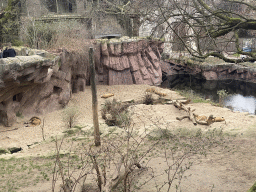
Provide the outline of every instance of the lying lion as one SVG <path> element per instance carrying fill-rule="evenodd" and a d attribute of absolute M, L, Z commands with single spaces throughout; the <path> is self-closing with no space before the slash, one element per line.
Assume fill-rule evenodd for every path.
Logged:
<path fill-rule="evenodd" d="M 164 93 L 163 93 L 157 90 L 157 89 L 153 87 L 151 88 L 147 88 L 145 92 L 149 92 L 154 93 L 162 97 L 166 96 L 168 94 Z"/>
<path fill-rule="evenodd" d="M 100 97 L 103 98 L 108 98 L 114 96 L 114 94 L 112 93 L 106 93 L 108 94 L 104 94 Z"/>
<path fill-rule="evenodd" d="M 33 117 L 29 120 L 30 121 L 23 123 L 26 124 L 26 127 L 33 126 L 37 126 L 41 124 L 41 119 L 38 117 L 35 116 Z"/>
<path fill-rule="evenodd" d="M 200 124 L 205 125 L 209 125 L 213 123 L 214 122 L 218 122 L 225 121 L 224 117 L 213 117 L 213 115 L 208 116 L 208 117 L 204 115 L 199 115 L 193 114 L 197 123 Z"/>

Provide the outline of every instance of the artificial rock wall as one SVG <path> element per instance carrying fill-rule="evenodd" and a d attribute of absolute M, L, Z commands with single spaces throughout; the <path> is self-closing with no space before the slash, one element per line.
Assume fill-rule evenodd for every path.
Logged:
<path fill-rule="evenodd" d="M 71 95 L 70 88 L 70 82 L 69 78 L 64 79 L 60 78 L 60 74 L 63 74 L 60 68 L 60 57 L 51 55 L 46 52 L 37 51 L 35 55 L 25 56 L 20 55 L 12 58 L 4 58 L 0 59 L 0 123 L 2 123 L 6 126 L 11 126 L 16 120 L 16 115 L 21 114 L 29 114 L 33 115 L 42 113 L 46 110 L 52 110 L 60 108 L 62 106 L 66 105 L 69 100 Z"/>
<path fill-rule="evenodd" d="M 16 50 L 18 56 L 11 58 L 4 58 L 0 59 L 0 122 L 6 126 L 12 126 L 16 121 L 16 116 L 20 114 L 32 116 L 59 109 L 65 106 L 69 101 L 72 94 L 81 91 L 85 91 L 85 86 L 90 84 L 89 64 L 86 57 L 75 52 L 70 52 L 64 49 L 50 54 L 44 51 L 36 50 L 29 50 L 26 48 L 20 50 Z M 96 79 L 98 84 L 112 85 L 121 84 L 140 84 L 159 85 L 162 81 L 162 72 L 160 64 L 160 54 L 162 51 L 162 43 L 157 41 L 151 41 L 140 39 L 132 39 L 121 40 L 95 41 L 92 45 L 95 49 L 95 53 Z M 29 56 L 23 56 L 28 53 Z"/>
<path fill-rule="evenodd" d="M 96 49 L 95 54 L 96 58 L 97 80 L 98 84 L 118 85 L 119 84 L 139 84 L 160 85 L 162 81 L 162 72 L 160 64 L 161 54 L 163 50 L 163 43 L 160 41 L 151 41 L 143 39 L 129 39 L 124 37 L 120 39 L 106 40 L 99 41 L 96 45 Z"/>
<path fill-rule="evenodd" d="M 161 61 L 161 66 L 163 73 L 167 76 L 182 74 L 190 74 L 196 76 L 200 78 L 202 77 L 207 80 L 227 80 L 229 79 L 243 81 L 254 83 L 256 83 L 256 69 L 253 65 L 250 67 L 231 63 L 209 64 L 202 65 L 198 64 L 178 64 L 174 62 L 166 61 Z"/>

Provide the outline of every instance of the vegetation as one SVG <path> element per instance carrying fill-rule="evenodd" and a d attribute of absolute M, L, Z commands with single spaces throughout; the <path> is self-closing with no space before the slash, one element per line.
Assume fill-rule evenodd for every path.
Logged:
<path fill-rule="evenodd" d="M 2 191 L 16 191 L 21 188 L 23 188 L 30 185 L 31 186 L 35 185 L 41 182 L 45 182 L 50 180 L 52 171 L 53 169 L 53 163 L 49 160 L 43 157 L 35 158 L 31 157 L 33 158 L 21 158 L 17 159 L 13 158 L 8 160 L 2 159 L 0 159 L 0 180 L 1 184 L 0 189 Z"/>
<path fill-rule="evenodd" d="M 22 44 L 19 37 L 20 21 L 20 16 L 21 10 L 19 6 L 21 2 L 19 1 L 21 0 L 8 0 L 8 5 L 0 15 L 0 42 L 2 43 L 6 43 L 11 42 L 13 45 L 18 46 Z"/>
<path fill-rule="evenodd" d="M 256 181 L 253 185 L 247 192 L 255 192 L 256 190 Z"/>
<path fill-rule="evenodd" d="M 76 121 L 78 114 L 78 110 L 74 107 L 66 107 L 64 111 L 63 112 L 63 121 L 67 124 L 68 128 L 71 128 L 75 126 Z"/>
<path fill-rule="evenodd" d="M 21 34 L 21 39 L 25 42 L 31 47 L 39 49 L 48 49 L 52 48 L 56 49 L 64 47 L 67 49 L 72 50 L 75 48 L 75 50 L 84 48 L 84 45 L 88 43 L 84 40 L 89 38 L 89 33 L 86 29 L 85 25 L 73 20 L 69 21 L 62 21 L 46 23 L 42 21 L 38 21 L 33 18 L 28 17 L 23 23 L 23 29 L 20 34 Z"/>
<path fill-rule="evenodd" d="M 152 105 L 154 101 L 152 95 L 152 94 L 147 92 L 144 96 L 143 100 L 143 104 L 150 105 Z"/>
<path fill-rule="evenodd" d="M 178 51 L 185 51 L 189 53 L 194 57 L 201 59 L 204 59 L 210 56 L 217 57 L 227 62 L 238 63 L 248 61 L 256 61 L 255 50 L 252 52 L 247 52 L 242 49 L 239 39 L 241 37 L 252 37 L 256 28 L 256 22 L 255 18 L 256 10 L 256 6 L 254 1 L 249 1 L 223 0 L 215 1 L 195 0 L 191 1 L 183 0 L 179 1 L 173 0 L 169 0 L 165 6 L 158 1 L 159 17 L 157 17 L 157 21 L 168 24 L 168 31 L 171 30 L 174 35 L 174 42 L 173 42 L 178 49 Z M 227 49 L 228 46 L 236 47 L 237 54 L 242 54 L 248 57 L 241 59 L 227 57 L 224 53 Z M 170 19 L 176 21 L 171 23 Z"/>
<path fill-rule="evenodd" d="M 107 134 L 102 135 L 102 141 L 103 145 L 99 147 L 90 146 L 92 139 L 81 145 L 73 140 L 72 145 L 76 152 L 63 157 L 59 156 L 59 152 L 67 141 L 61 140 L 56 143 L 57 153 L 53 177 L 53 192 L 56 188 L 57 177 L 61 179 L 62 187 L 64 191 L 75 191 L 80 183 L 83 189 L 98 191 L 124 191 L 143 190 L 146 184 L 153 183 L 156 191 L 169 191 L 180 188 L 181 181 L 186 171 L 190 169 L 193 163 L 190 158 L 196 155 L 206 155 L 207 150 L 220 146 L 227 141 L 224 137 L 221 130 L 214 129 L 204 133 L 201 129 L 193 130 L 183 128 L 176 131 L 171 131 L 167 129 L 161 129 L 159 124 L 148 134 L 138 135 L 132 127 L 126 127 L 125 131 L 119 132 L 118 129 L 109 129 Z M 145 167 L 148 163 L 157 158 L 162 158 L 166 160 L 166 165 L 160 173 Z M 165 175 L 166 180 L 158 180 L 157 174 Z M 89 186 L 87 180 L 91 181 L 93 176 L 93 184 Z M 147 172 L 148 177 L 143 176 L 143 172 Z M 95 169 L 96 175 L 90 170 Z M 75 154 L 83 154 L 80 156 Z"/>
<path fill-rule="evenodd" d="M 207 100 L 203 98 L 202 97 L 201 95 L 196 93 L 192 90 L 188 90 L 187 89 L 183 90 L 174 90 L 183 96 L 190 100 L 194 103 L 209 103 L 214 105 L 216 104 L 212 101 L 208 99 Z"/>
<path fill-rule="evenodd" d="M 217 93 L 219 97 L 219 104 L 222 105 L 223 105 L 224 101 L 224 99 L 228 96 L 228 92 L 225 90 L 221 90 L 217 91 Z"/>
<path fill-rule="evenodd" d="M 125 105 L 120 102 L 116 101 L 118 100 L 113 99 L 113 101 L 106 101 L 104 105 L 101 110 L 102 118 L 105 119 L 107 125 L 112 126 L 120 126 L 118 127 L 126 126 L 130 125 L 131 119 L 131 114 L 128 112 L 127 107 L 130 105 Z"/>
<path fill-rule="evenodd" d="M 180 186 L 182 180 L 186 173 L 193 165 L 192 157 L 196 155 L 206 155 L 208 150 L 218 147 L 224 148 L 228 143 L 221 130 L 216 129 L 205 132 L 200 129 L 195 129 L 183 128 L 172 131 L 167 127 L 162 129 L 160 124 L 154 127 L 148 134 L 140 135 L 131 127 L 126 127 L 126 129 L 112 128 L 105 128 L 104 132 L 101 136 L 103 145 L 99 147 L 92 146 L 93 138 L 89 132 L 78 131 L 63 138 L 49 140 L 39 145 L 46 144 L 52 148 L 56 147 L 57 153 L 43 154 L 37 157 L 33 157 L 5 159 L 0 159 L 0 180 L 1 184 L 0 191 L 17 191 L 26 187 L 40 185 L 44 183 L 52 184 L 53 191 L 58 191 L 61 182 L 61 188 L 72 191 L 76 191 L 81 188 L 90 191 L 99 191 L 108 188 L 108 183 L 112 182 L 117 185 L 111 185 L 111 188 L 117 191 L 136 191 L 145 189 L 146 185 L 150 184 L 154 187 L 156 191 L 171 191 Z M 151 169 L 148 164 L 152 161 L 159 159 L 166 160 L 166 164 L 163 168 Z M 91 171 L 97 167 L 99 172 L 96 175 L 94 171 Z M 116 176 L 120 176 L 117 183 L 114 179 Z M 164 176 L 159 181 L 159 173 Z M 130 169 L 126 169 L 132 164 L 135 165 Z M 122 172 L 125 170 L 129 172 Z"/>

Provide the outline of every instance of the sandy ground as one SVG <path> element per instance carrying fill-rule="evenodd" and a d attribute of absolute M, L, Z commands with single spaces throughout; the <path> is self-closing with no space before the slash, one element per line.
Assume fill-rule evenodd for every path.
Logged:
<path fill-rule="evenodd" d="M 181 185 L 182 191 L 247 191 L 256 179 L 256 164 L 255 155 L 256 119 L 254 115 L 250 115 L 246 113 L 233 112 L 226 108 L 217 107 L 207 103 L 191 103 L 186 105 L 196 110 L 197 114 L 212 115 L 226 118 L 226 122 L 216 122 L 209 126 L 201 125 L 194 126 L 187 118 L 181 121 L 176 120 L 176 117 L 185 115 L 184 111 L 179 110 L 172 105 L 146 105 L 142 104 L 136 105 L 130 108 L 133 114 L 134 129 L 141 133 L 153 129 L 158 125 L 164 126 L 171 130 L 175 130 L 181 128 L 186 128 L 191 130 L 200 128 L 204 131 L 216 128 L 222 128 L 224 133 L 231 135 L 235 135 L 237 139 L 231 144 L 236 147 L 231 154 L 228 150 L 224 153 L 217 151 L 211 151 L 206 158 L 197 159 L 191 169 L 186 172 L 187 177 L 184 178 Z M 48 145 L 40 146 L 30 149 L 27 146 L 42 141 L 42 131 L 41 126 L 31 127 L 25 127 L 23 123 L 31 117 L 19 118 L 17 123 L 12 127 L 0 127 L 0 148 L 6 148 L 15 146 L 24 148 L 21 152 L 10 155 L 2 155 L 3 158 L 18 157 L 43 155 L 53 151 Z M 106 100 L 100 97 L 103 93 L 113 93 L 114 97 L 108 99 L 115 99 L 123 101 L 128 101 L 141 99 L 144 95 L 146 89 L 150 86 L 144 85 L 118 85 L 114 86 L 97 86 L 99 108 L 99 114 L 101 106 Z M 84 127 L 93 127 L 92 114 L 92 104 L 90 87 L 87 87 L 85 91 L 73 95 L 67 107 L 75 107 L 79 115 L 75 124 Z M 44 128 L 45 138 L 48 139 L 57 135 L 61 135 L 63 131 L 68 128 L 63 119 L 65 109 L 61 110 L 52 112 L 40 117 L 44 120 Z M 148 166 L 153 167 L 159 172 L 165 169 L 164 164 L 165 159 L 159 155 L 159 159 L 150 162 Z M 184 98 L 175 92 L 167 89 L 161 89 L 161 91 L 167 93 L 167 97 L 171 99 L 181 99 Z M 51 188 L 43 187 L 42 185 L 31 188 L 26 191 L 50 191 Z M 139 191 L 156 191 L 155 188 L 146 186 Z M 99 120 L 100 124 L 104 124 L 104 120 L 100 116 Z M 18 128 L 14 130 L 11 129 Z"/>

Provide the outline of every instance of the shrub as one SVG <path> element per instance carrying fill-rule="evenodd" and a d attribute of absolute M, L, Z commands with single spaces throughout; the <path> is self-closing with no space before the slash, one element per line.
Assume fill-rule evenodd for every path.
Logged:
<path fill-rule="evenodd" d="M 153 98 L 151 93 L 146 93 L 143 99 L 143 104 L 150 105 L 154 104 L 153 103 Z"/>
<path fill-rule="evenodd" d="M 223 105 L 224 99 L 228 96 L 228 92 L 227 91 L 223 89 L 224 90 L 221 90 L 217 91 L 217 93 L 219 97 L 219 104 L 222 105 Z"/>
<path fill-rule="evenodd" d="M 112 100 L 114 101 L 106 101 L 101 111 L 102 117 L 104 119 L 105 119 L 106 124 L 110 126 L 120 126 L 118 127 L 126 126 L 130 125 L 131 117 L 130 119 L 130 114 L 127 109 L 127 107 L 130 105 L 124 105 L 120 102 L 119 102 L 114 99 Z"/>
<path fill-rule="evenodd" d="M 39 48 L 44 48 L 48 47 L 53 39 L 54 35 L 56 35 L 56 28 L 55 28 L 48 24 L 45 24 L 41 22 L 37 22 L 33 21 L 27 28 L 27 32 L 26 39 L 30 47 Z"/>
<path fill-rule="evenodd" d="M 80 48 L 80 49 L 84 49 L 85 39 L 89 39 L 91 33 L 86 30 L 86 25 L 74 20 L 45 23 L 42 21 L 36 21 L 32 18 L 27 18 L 29 19 L 24 20 L 22 24 L 21 36 L 22 40 L 28 44 L 31 47 L 39 49 L 57 49 L 61 47 L 64 47 L 69 50 Z"/>
<path fill-rule="evenodd" d="M 77 109 L 74 107 L 68 107 L 64 110 L 63 114 L 63 118 L 64 122 L 66 122 L 68 126 L 68 128 L 70 128 L 74 127 L 74 123 L 75 124 L 78 113 Z"/>

